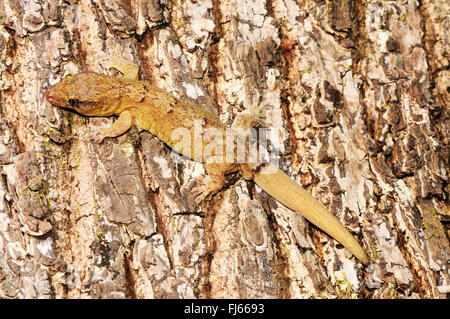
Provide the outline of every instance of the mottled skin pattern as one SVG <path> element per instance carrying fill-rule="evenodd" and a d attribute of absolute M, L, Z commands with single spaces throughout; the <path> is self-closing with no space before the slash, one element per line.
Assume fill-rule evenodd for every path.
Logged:
<path fill-rule="evenodd" d="M 177 142 L 171 138 L 173 131 L 178 128 L 186 129 L 194 137 L 194 121 L 201 122 L 203 129 L 215 129 L 225 135 L 226 126 L 214 115 L 183 99 L 178 99 L 166 92 L 146 82 L 133 79 L 109 76 L 93 73 L 66 76 L 61 82 L 48 89 L 46 95 L 49 102 L 60 107 L 70 109 L 84 116 L 103 116 L 120 115 L 112 126 L 98 132 L 94 137 L 94 141 L 100 143 L 105 137 L 115 137 L 124 133 L 134 124 L 141 128 L 149 131 L 175 150 L 186 156 L 206 164 L 208 175 L 205 179 L 203 185 L 193 190 L 199 193 L 198 200 L 203 201 L 208 195 L 213 194 L 220 190 L 225 182 L 225 174 L 239 171 L 245 179 L 254 179 L 257 184 L 273 197 L 291 209 L 301 212 L 308 220 L 332 236 L 340 242 L 365 264 L 369 263 L 369 258 L 356 240 L 345 228 L 336 217 L 327 211 L 325 207 L 286 175 L 272 165 L 260 165 L 225 161 L 219 158 L 212 152 L 209 156 L 197 155 L 193 150 L 194 142 L 190 150 L 179 148 Z M 202 136 L 201 146 L 204 150 L 206 145 L 211 142 L 211 137 L 207 134 Z"/>
<path fill-rule="evenodd" d="M 82 74 L 66 76 L 63 81 L 51 87 L 46 94 L 48 101 L 61 107 L 69 109 L 86 116 L 103 116 L 120 115 L 112 126 L 98 132 L 93 138 L 95 142 L 100 143 L 105 137 L 115 137 L 128 131 L 133 124 L 152 133 L 169 146 L 181 154 L 207 164 L 208 178 L 204 180 L 204 185 L 195 191 L 202 193 L 197 197 L 199 201 L 205 199 L 208 195 L 216 192 L 222 188 L 225 182 L 225 175 L 240 170 L 242 175 L 250 179 L 253 175 L 251 169 L 245 164 L 226 163 L 225 160 L 216 158 L 214 148 L 207 158 L 202 152 L 194 152 L 194 120 L 201 124 L 203 129 L 216 129 L 225 136 L 226 127 L 216 116 L 185 100 L 177 99 L 172 95 L 146 82 L 132 79 L 108 76 L 94 73 L 82 73 Z M 180 144 L 178 139 L 172 140 L 172 132 L 179 127 L 189 130 L 188 136 L 192 137 L 190 149 L 179 148 Z M 212 142 L 212 136 L 202 135 L 202 149 Z"/>

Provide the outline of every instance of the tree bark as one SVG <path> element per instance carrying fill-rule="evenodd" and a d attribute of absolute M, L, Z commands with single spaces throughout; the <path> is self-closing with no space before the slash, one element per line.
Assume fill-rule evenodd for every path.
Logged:
<path fill-rule="evenodd" d="M 3 0 L 0 5 L 0 298 L 426 298 L 447 298 L 449 293 L 449 140 L 450 136 L 449 85 L 449 2 L 442 0 L 272 0 L 268 1 L 204 0 L 66 0 Z M 180 97 L 185 97 L 219 116 L 223 122 L 230 125 L 238 112 L 257 106 L 262 108 L 265 118 L 262 125 L 278 133 L 273 145 L 281 155 L 280 167 L 321 202 L 357 237 L 373 261 L 365 268 L 346 249 L 300 216 L 279 204 L 251 182 L 232 176 L 227 186 L 204 205 L 196 206 L 192 192 L 197 177 L 205 175 L 205 166 L 185 158 L 174 159 L 169 148 L 151 134 L 134 128 L 123 136 L 95 144 L 89 141 L 88 132 L 112 123 L 114 118 L 86 118 L 55 107 L 45 100 L 46 89 L 70 73 L 95 72 L 118 75 L 117 71 L 108 69 L 108 56 L 115 53 L 141 67 L 141 78 Z"/>

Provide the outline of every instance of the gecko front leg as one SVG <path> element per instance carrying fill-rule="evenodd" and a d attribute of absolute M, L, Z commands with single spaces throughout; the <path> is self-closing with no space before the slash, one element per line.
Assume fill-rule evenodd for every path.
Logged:
<path fill-rule="evenodd" d="M 131 79 L 138 80 L 139 74 L 139 66 L 129 61 L 124 59 L 116 53 L 114 52 L 109 58 L 109 62 L 107 68 L 109 69 L 114 68 L 121 72 L 125 78 Z"/>
<path fill-rule="evenodd" d="M 102 142 L 104 138 L 109 137 L 115 137 L 123 134 L 129 130 L 133 124 L 134 118 L 130 110 L 126 110 L 121 112 L 118 119 L 109 127 L 104 129 L 99 130 L 93 133 L 90 137 L 94 142 L 98 143 Z"/>
<path fill-rule="evenodd" d="M 118 119 L 108 128 L 103 129 L 93 133 L 90 137 L 94 142 L 98 143 L 102 142 L 104 138 L 109 137 L 115 137 L 123 134 L 129 130 L 134 122 L 134 118 L 131 110 L 126 110 L 121 112 Z M 109 57 L 108 69 L 115 68 L 123 74 L 124 78 L 133 79 L 138 80 L 139 67 L 133 63 L 124 59 L 115 52 Z"/>

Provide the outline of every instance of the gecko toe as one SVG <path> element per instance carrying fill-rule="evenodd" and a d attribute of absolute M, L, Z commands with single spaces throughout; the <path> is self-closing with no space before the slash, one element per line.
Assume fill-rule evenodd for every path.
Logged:
<path fill-rule="evenodd" d="M 101 133 L 97 132 L 94 132 L 89 135 L 89 140 L 94 142 L 98 144 L 102 142 L 104 138 Z"/>
<path fill-rule="evenodd" d="M 209 198 L 219 190 L 221 189 L 222 185 L 222 184 L 216 182 L 207 176 L 206 178 L 201 177 L 197 178 L 197 183 L 198 181 L 201 185 L 194 187 L 192 190 L 193 193 L 197 194 L 197 195 L 194 200 L 198 206 Z"/>
<path fill-rule="evenodd" d="M 194 200 L 197 205 L 199 205 L 204 202 L 207 197 L 209 194 L 207 190 L 205 188 L 203 184 L 202 186 L 198 186 L 193 188 L 192 191 L 195 195 L 195 199 Z"/>

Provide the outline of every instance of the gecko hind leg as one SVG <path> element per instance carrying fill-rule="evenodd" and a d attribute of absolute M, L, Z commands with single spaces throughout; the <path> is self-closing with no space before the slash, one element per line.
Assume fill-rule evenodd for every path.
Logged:
<path fill-rule="evenodd" d="M 250 133 L 250 129 L 254 127 L 262 121 L 261 119 L 262 117 L 258 108 L 252 107 L 241 112 L 237 114 L 231 126 L 231 128 L 235 131 L 242 137 L 247 137 Z"/>
<path fill-rule="evenodd" d="M 204 178 L 199 178 L 197 181 L 202 183 L 202 185 L 193 188 L 193 193 L 199 193 L 195 200 L 196 203 L 199 204 L 208 198 L 208 196 L 212 195 L 220 190 L 224 186 L 225 182 L 225 174 L 233 171 L 231 168 L 229 163 L 224 163 L 218 162 L 215 157 L 212 157 L 207 160 L 205 165 L 207 172 L 207 176 Z"/>

